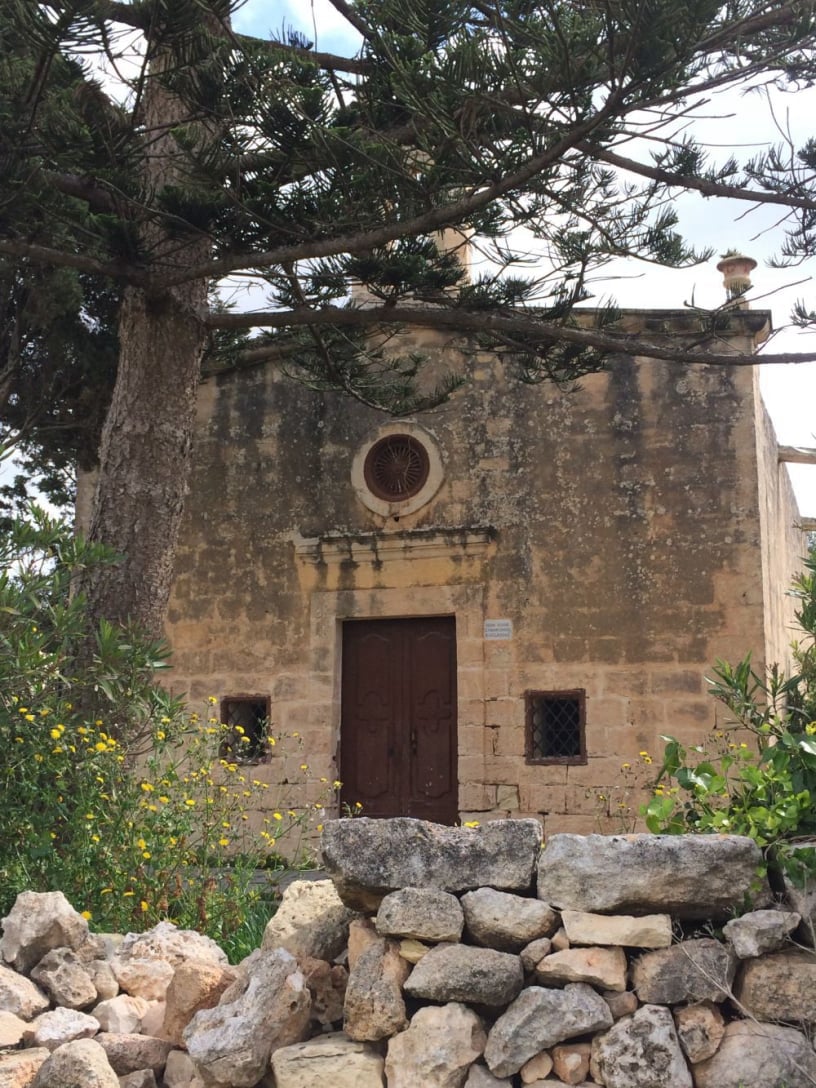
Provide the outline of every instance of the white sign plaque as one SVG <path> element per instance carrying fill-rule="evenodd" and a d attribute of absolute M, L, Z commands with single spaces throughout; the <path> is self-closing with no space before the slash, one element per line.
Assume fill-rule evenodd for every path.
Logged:
<path fill-rule="evenodd" d="M 513 636 L 513 627 L 512 620 L 508 619 L 484 620 L 484 640 L 512 640 Z"/>

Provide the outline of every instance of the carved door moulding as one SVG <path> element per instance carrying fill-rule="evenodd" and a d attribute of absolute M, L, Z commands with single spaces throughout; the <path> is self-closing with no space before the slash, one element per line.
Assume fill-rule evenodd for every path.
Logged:
<path fill-rule="evenodd" d="M 495 546 L 497 533 L 493 527 L 420 530 L 382 534 L 378 533 L 330 533 L 308 538 L 298 534 L 293 539 L 296 558 L 299 562 L 315 566 L 348 563 L 373 563 L 380 564 L 391 561 L 422 560 L 442 558 L 465 559 L 487 559 Z"/>

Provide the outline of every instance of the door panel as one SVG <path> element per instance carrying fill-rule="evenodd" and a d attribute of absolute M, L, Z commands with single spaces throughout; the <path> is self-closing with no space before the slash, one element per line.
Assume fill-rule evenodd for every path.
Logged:
<path fill-rule="evenodd" d="M 342 687 L 341 760 L 341 803 L 351 806 L 360 801 L 364 815 L 383 817 L 405 815 L 451 824 L 458 818 L 457 778 L 455 621 L 452 617 L 402 620 L 350 621 L 344 625 Z"/>

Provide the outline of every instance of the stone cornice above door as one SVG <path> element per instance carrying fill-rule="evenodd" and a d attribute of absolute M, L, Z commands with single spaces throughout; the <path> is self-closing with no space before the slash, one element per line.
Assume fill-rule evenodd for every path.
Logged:
<path fill-rule="evenodd" d="M 349 580 L 360 588 L 370 584 L 394 581 L 398 569 L 404 569 L 407 560 L 406 581 L 418 584 L 435 584 L 479 580 L 483 575 L 484 564 L 495 554 L 497 533 L 493 527 L 463 527 L 420 530 L 391 533 L 352 533 L 334 532 L 311 538 L 294 533 L 292 541 L 301 578 L 311 581 L 316 578 L 327 583 L 342 582 L 343 588 L 350 588 Z M 403 577 L 395 580 L 402 584 Z"/>

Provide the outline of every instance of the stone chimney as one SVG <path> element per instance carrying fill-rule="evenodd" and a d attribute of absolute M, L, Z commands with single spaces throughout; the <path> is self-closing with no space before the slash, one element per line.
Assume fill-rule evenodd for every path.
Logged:
<path fill-rule="evenodd" d="M 723 282 L 726 292 L 727 304 L 740 309 L 749 309 L 749 303 L 744 297 L 752 285 L 750 274 L 757 265 L 755 260 L 738 252 L 728 251 L 718 263 L 717 268 L 723 275 Z"/>

